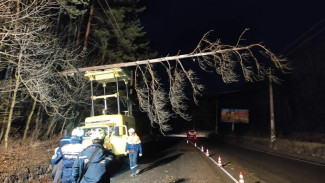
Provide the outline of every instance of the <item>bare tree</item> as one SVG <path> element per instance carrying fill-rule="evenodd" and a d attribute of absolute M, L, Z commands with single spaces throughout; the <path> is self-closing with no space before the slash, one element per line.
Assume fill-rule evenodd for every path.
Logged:
<path fill-rule="evenodd" d="M 32 107 L 30 111 L 27 119 L 26 124 L 25 130 L 23 136 L 23 141 L 25 141 L 27 136 L 28 131 L 30 126 L 31 119 L 33 115 L 36 105 L 36 100 L 34 100 Z"/>
<path fill-rule="evenodd" d="M 40 1 L 35 0 L 23 2 L 24 1 L 0 1 L 0 19 L 1 23 L 0 32 L 1 39 L 0 40 L 0 68 L 5 69 L 7 66 L 12 68 L 13 76 L 13 90 L 4 87 L 0 88 L 2 93 L 14 93 L 10 97 L 10 107 L 5 139 L 5 146 L 7 147 L 8 138 L 14 111 L 17 100 L 17 95 L 28 93 L 28 97 L 41 104 L 49 116 L 58 116 L 62 118 L 73 118 L 76 113 L 71 111 L 71 104 L 82 102 L 77 99 L 82 98 L 83 91 L 86 83 L 81 75 L 76 75 L 72 78 L 63 78 L 56 73 L 61 70 L 72 69 L 81 56 L 78 51 L 62 45 L 59 39 L 54 36 L 55 26 L 51 24 L 51 20 L 55 15 L 53 9 L 59 8 L 54 2 L 48 1 Z M 26 99 L 25 96 L 20 98 Z"/>

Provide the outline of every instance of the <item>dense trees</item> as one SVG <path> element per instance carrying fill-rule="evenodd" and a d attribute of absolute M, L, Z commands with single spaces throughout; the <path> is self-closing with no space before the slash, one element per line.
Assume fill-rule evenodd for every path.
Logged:
<path fill-rule="evenodd" d="M 84 64 L 86 66 L 125 62 L 154 57 L 157 54 L 149 49 L 149 42 L 146 38 L 141 26 L 138 15 L 145 9 L 142 7 L 137 7 L 136 1 L 120 1 L 98 0 L 81 0 L 77 1 L 63 0 L 59 0 L 61 7 L 60 13 L 57 19 L 58 32 L 65 38 L 65 40 L 88 51 L 87 60 Z"/>
<path fill-rule="evenodd" d="M 3 10 L 0 16 L 2 22 L 1 33 L 1 65 L 4 65 L 3 72 L 9 73 L 8 78 L 6 74 L 2 82 L 5 83 L 1 89 L 3 96 L 1 98 L 4 109 L 7 113 L 5 123 L 7 119 L 5 138 L 5 144 L 7 148 L 8 137 L 10 132 L 12 120 L 17 117 L 14 113 L 17 109 L 21 114 L 19 121 L 27 120 L 27 129 L 37 103 L 32 104 L 31 110 L 25 105 L 34 101 L 40 104 L 49 116 L 59 116 L 64 118 L 68 118 L 72 117 L 74 112 L 70 111 L 72 103 L 76 103 L 76 97 L 84 87 L 79 85 L 83 82 L 77 82 L 60 77 L 57 72 L 62 69 L 72 68 L 79 55 L 68 47 L 62 48 L 59 38 L 55 37 L 52 31 L 52 27 L 51 20 L 55 15 L 52 10 L 57 8 L 53 3 L 44 1 L 40 2 L 36 1 L 3 1 L 1 5 Z M 27 118 L 25 118 L 25 112 L 29 113 Z M 15 104 L 21 104 L 20 108 Z"/>
<path fill-rule="evenodd" d="M 44 131 L 43 136 L 49 137 L 59 122 L 69 120 L 73 125 L 73 119 L 79 120 L 82 109 L 87 107 L 85 94 L 88 82 L 80 74 L 76 74 L 72 77 L 63 77 L 57 73 L 60 71 L 72 69 L 77 66 L 103 64 L 109 60 L 110 63 L 126 61 L 150 53 L 148 42 L 143 39 L 143 33 L 136 15 L 139 11 L 135 9 L 135 4 L 115 2 L 114 7 L 109 7 L 108 1 L 92 1 L 82 0 L 78 1 L 60 0 L 56 1 L 18 0 L 0 1 L 0 20 L 1 24 L 0 33 L 0 40 L 1 102 L 1 132 L 0 140 L 5 136 L 5 144 L 7 148 L 8 136 L 13 133 L 12 121 L 19 130 L 22 126 L 26 126 L 24 139 L 28 131 L 31 119 L 41 122 L 32 115 L 38 110 L 38 118 L 44 117 L 42 123 L 49 127 L 45 130 L 35 129 L 35 132 Z M 36 124 L 37 129 L 43 125 Z M 47 115 L 43 117 L 43 110 Z M 111 22 L 101 22 L 105 20 Z M 119 27 L 118 32 L 115 28 Z"/>

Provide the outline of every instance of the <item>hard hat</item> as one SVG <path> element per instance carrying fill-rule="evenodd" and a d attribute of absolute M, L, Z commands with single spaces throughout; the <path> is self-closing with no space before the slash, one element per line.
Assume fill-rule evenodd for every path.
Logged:
<path fill-rule="evenodd" d="M 132 128 L 131 128 L 127 131 L 130 133 L 134 133 L 136 131 Z"/>
<path fill-rule="evenodd" d="M 74 129 L 73 130 L 71 134 L 73 136 L 82 137 L 84 134 L 84 132 L 82 128 L 78 127 Z"/>
<path fill-rule="evenodd" d="M 96 140 L 94 139 L 103 140 L 105 138 L 105 134 L 104 130 L 100 129 L 95 129 L 92 133 L 91 135 L 91 139 Z"/>

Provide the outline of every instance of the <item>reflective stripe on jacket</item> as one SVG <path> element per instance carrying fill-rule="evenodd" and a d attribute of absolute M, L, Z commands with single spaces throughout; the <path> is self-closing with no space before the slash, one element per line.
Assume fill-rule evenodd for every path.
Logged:
<path fill-rule="evenodd" d="M 72 143 L 71 142 L 71 137 L 67 136 L 68 137 L 63 137 L 60 141 L 60 145 L 56 150 L 54 155 L 52 156 L 51 161 L 52 164 L 57 164 L 62 158 L 62 151 L 61 149 L 64 145 Z"/>
<path fill-rule="evenodd" d="M 71 142 L 71 144 L 67 144 L 62 147 L 61 150 L 63 158 L 63 163 L 64 165 L 62 179 L 62 183 L 70 183 L 71 181 L 71 170 L 75 160 L 78 156 L 78 154 L 82 151 L 84 147 L 81 143 L 81 140 L 79 139 L 72 139 Z"/>
<path fill-rule="evenodd" d="M 137 135 L 138 134 L 134 134 L 134 135 L 128 137 L 127 139 L 125 151 L 134 152 L 142 154 L 142 147 L 140 139 Z"/>

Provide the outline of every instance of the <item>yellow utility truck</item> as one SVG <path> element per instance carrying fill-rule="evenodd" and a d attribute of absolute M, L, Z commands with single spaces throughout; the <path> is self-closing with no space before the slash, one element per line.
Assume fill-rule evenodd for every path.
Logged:
<path fill-rule="evenodd" d="M 104 147 L 112 151 L 115 155 L 119 156 L 124 154 L 126 142 L 128 135 L 128 128 L 135 128 L 135 120 L 132 114 L 132 108 L 130 103 L 128 90 L 128 86 L 130 79 L 129 75 L 125 71 L 120 68 L 115 68 L 102 71 L 86 71 L 85 76 L 90 79 L 91 87 L 91 116 L 86 118 L 84 124 L 85 125 L 80 127 L 83 128 L 85 133 L 84 137 L 84 141 L 90 140 L 91 131 L 99 128 L 105 131 L 106 136 L 104 142 Z M 94 96 L 94 86 L 96 81 L 96 87 L 103 87 L 103 95 Z M 95 114 L 95 104 L 102 106 L 100 114 Z M 120 92 L 119 85 L 120 83 L 124 83 L 125 87 L 124 92 Z M 106 94 L 106 88 L 110 86 L 112 87 L 110 91 L 114 90 L 114 93 L 110 94 Z M 114 107 L 108 109 L 108 100 L 114 103 Z M 126 109 L 121 112 L 121 108 Z M 121 107 L 121 103 L 125 105 Z"/>

